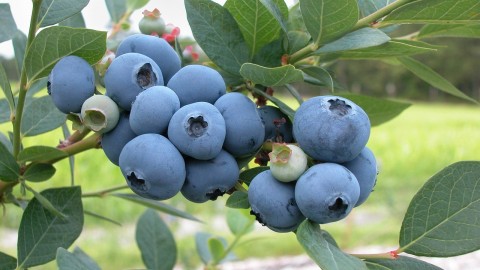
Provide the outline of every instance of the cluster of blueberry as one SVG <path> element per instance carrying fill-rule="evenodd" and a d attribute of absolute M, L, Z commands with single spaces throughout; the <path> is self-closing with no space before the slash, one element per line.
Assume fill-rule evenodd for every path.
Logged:
<path fill-rule="evenodd" d="M 312 221 L 321 224 L 337 221 L 346 217 L 354 207 L 358 206 L 364 202 L 370 194 L 375 184 L 377 176 L 377 167 L 376 160 L 371 150 L 366 147 L 370 132 L 370 121 L 363 109 L 348 99 L 336 96 L 318 96 L 305 101 L 296 112 L 291 131 L 298 146 L 291 144 L 274 144 L 269 155 L 270 163 L 270 168 L 257 175 L 250 184 L 248 192 L 248 199 L 251 206 L 251 211 L 260 223 L 277 232 L 286 232 L 295 230 L 301 222 L 307 218 Z"/>
<path fill-rule="evenodd" d="M 226 85 L 220 73 L 210 67 L 199 65 L 181 66 L 180 59 L 174 50 L 164 39 L 149 35 L 137 34 L 128 37 L 120 43 L 115 57 L 104 74 L 105 95 L 95 94 L 95 81 L 93 69 L 85 60 L 76 56 L 67 56 L 56 64 L 49 77 L 48 88 L 55 105 L 63 112 L 80 114 L 83 125 L 96 132 L 102 133 L 101 145 L 108 159 L 118 165 L 132 190 L 143 197 L 159 200 L 168 199 L 180 192 L 189 200 L 199 203 L 215 199 L 232 188 L 239 179 L 239 169 L 236 158 L 254 155 L 264 142 L 265 134 L 264 125 L 254 102 L 241 93 L 226 93 Z"/>
<path fill-rule="evenodd" d="M 130 188 L 140 196 L 157 200 L 168 199 L 180 192 L 188 200 L 199 203 L 215 199 L 233 188 L 239 179 L 239 159 L 253 156 L 266 140 L 275 142 L 267 158 L 271 168 L 257 175 L 250 183 L 248 197 L 252 212 L 259 222 L 278 232 L 292 231 L 306 218 L 318 223 L 327 223 L 342 219 L 367 199 L 376 181 L 377 169 L 374 155 L 366 146 L 370 133 L 370 123 L 367 115 L 359 106 L 347 99 L 335 96 L 318 96 L 305 101 L 296 112 L 293 123 L 278 108 L 271 106 L 257 107 L 253 101 L 241 93 L 226 93 L 226 85 L 220 73 L 210 67 L 199 65 L 181 66 L 180 57 L 164 38 L 137 33 L 124 39 L 118 47 L 115 57 L 104 74 L 105 95 L 96 93 L 94 70 L 84 59 L 76 56 L 63 57 L 54 67 L 48 79 L 48 90 L 55 104 L 61 112 L 79 114 L 84 126 L 102 135 L 101 145 L 109 160 L 119 166 Z"/>

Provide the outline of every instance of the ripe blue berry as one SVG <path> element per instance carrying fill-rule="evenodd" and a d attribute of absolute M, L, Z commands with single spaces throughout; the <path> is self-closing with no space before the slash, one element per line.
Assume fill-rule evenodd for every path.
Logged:
<path fill-rule="evenodd" d="M 179 192 L 184 183 L 186 174 L 184 160 L 182 156 L 171 142 L 166 138 L 158 134 L 143 134 L 136 137 L 126 144 L 121 153 L 119 161 L 120 168 L 130 188 L 139 195 L 146 198 L 158 200 L 163 200 L 171 198 Z"/>
<path fill-rule="evenodd" d="M 139 53 L 149 57 L 161 68 L 163 82 L 166 84 L 170 79 L 181 67 L 181 61 L 179 56 L 168 42 L 161 38 L 155 36 L 140 34 L 134 34 L 124 39 L 119 45 L 116 54 L 120 56 L 127 53 Z"/>
<path fill-rule="evenodd" d="M 77 56 L 70 55 L 62 58 L 56 63 L 49 76 L 47 84 L 48 93 L 51 95 L 53 102 L 58 109 L 64 113 L 80 113 L 83 102 L 95 93 L 95 77 L 93 69 L 85 60 Z"/>
<path fill-rule="evenodd" d="M 118 104 L 120 108 L 130 111 L 132 104 L 139 93 L 152 86 L 163 85 L 163 79 L 161 70 L 155 62 L 147 56 L 137 53 L 127 53 L 116 57 L 112 62 L 106 72 L 104 79 L 106 91 L 106 95 L 108 96 Z"/>
<path fill-rule="evenodd" d="M 226 85 L 221 75 L 215 70 L 209 67 L 200 65 L 189 65 L 180 69 L 169 81 L 167 85 L 170 88 L 178 95 L 181 106 L 201 101 L 213 104 L 218 98 L 226 93 Z"/>
<path fill-rule="evenodd" d="M 265 140 L 268 141 L 289 143 L 293 142 L 292 123 L 288 116 L 282 112 L 279 108 L 273 106 L 267 105 L 259 108 L 258 109 L 260 116 L 265 127 Z"/>
<path fill-rule="evenodd" d="M 214 105 L 218 108 L 225 120 L 226 128 L 226 134 L 224 148 L 226 150 L 234 156 L 239 157 L 253 154 L 259 149 L 263 142 L 265 137 L 265 131 L 264 126 L 258 112 L 255 103 L 246 96 L 240 93 L 233 92 L 224 95 L 217 100 Z"/>
<path fill-rule="evenodd" d="M 117 124 L 114 129 L 106 133 L 102 134 L 101 141 L 101 145 L 104 152 L 109 160 L 115 165 L 119 165 L 119 157 L 122 150 L 125 145 L 131 140 L 137 136 L 132 130 L 129 124 L 129 114 L 124 112 L 120 114 L 119 120 Z"/>
<path fill-rule="evenodd" d="M 359 199 L 354 207 L 361 205 L 368 197 L 372 191 L 375 185 L 378 171 L 377 164 L 375 157 L 373 153 L 369 148 L 365 147 L 357 157 L 351 161 L 342 164 L 354 174 L 359 183 L 360 188 L 360 192 Z"/>
<path fill-rule="evenodd" d="M 266 226 L 272 230 L 278 232 L 289 232 L 295 230 L 298 226 L 305 218 L 300 211 L 295 200 L 295 183 L 284 183 L 276 180 L 272 175 L 269 169 L 256 175 L 250 184 L 248 191 L 248 198 L 251 208 L 251 212 L 262 225 Z"/>
<path fill-rule="evenodd" d="M 225 139 L 226 130 L 225 129 L 225 122 L 222 116 L 216 107 L 209 103 L 205 102 L 196 102 L 182 107 L 173 115 L 169 123 L 168 130 L 168 136 L 172 143 L 184 154 L 197 159 L 204 160 L 208 160 L 213 158 L 219 154 Z"/>
<path fill-rule="evenodd" d="M 370 132 L 370 122 L 366 113 L 357 105 L 351 101 L 345 98 L 333 96 L 317 96 L 306 101 L 299 107 L 294 117 L 293 130 L 294 136 L 300 147 L 310 156 L 314 159 L 319 161 L 340 163 L 352 160 L 359 154 L 365 146 L 369 138 Z"/>
<path fill-rule="evenodd" d="M 169 122 L 174 113 L 180 108 L 180 103 L 176 94 L 170 89 L 164 86 L 153 86 L 140 93 L 136 98 L 132 106 L 130 114 L 130 126 L 135 133 L 139 135 L 147 133 L 151 133 L 164 134 L 168 127 Z"/>
<path fill-rule="evenodd" d="M 216 157 L 210 160 L 200 160 L 189 158 L 186 159 L 186 169 L 187 173 L 185 182 L 181 190 L 181 192 L 185 198 L 193 202 L 200 203 L 210 200 L 216 200 L 218 196 L 222 196 L 229 190 L 233 188 L 239 177 L 239 170 L 238 165 L 234 157 L 227 152 L 222 150 Z"/>
<path fill-rule="evenodd" d="M 351 211 L 357 202 L 360 194 L 360 188 L 357 180 L 353 174 L 348 169 L 341 165 L 334 163 L 322 163 L 310 167 L 298 180 L 295 187 L 295 198 L 301 212 L 309 219 L 320 224 L 328 223 L 340 220 L 346 217 Z"/>

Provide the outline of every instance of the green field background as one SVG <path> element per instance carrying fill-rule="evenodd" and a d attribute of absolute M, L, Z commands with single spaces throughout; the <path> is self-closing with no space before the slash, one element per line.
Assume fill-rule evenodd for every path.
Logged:
<path fill-rule="evenodd" d="M 390 247 L 396 246 L 403 215 L 416 191 L 433 175 L 449 164 L 464 160 L 478 160 L 480 151 L 480 108 L 467 105 L 437 104 L 415 103 L 395 119 L 378 127 L 373 127 L 368 145 L 376 155 L 380 171 L 375 189 L 366 203 L 356 209 L 344 220 L 321 227 L 332 233 L 342 248 L 347 249 L 370 245 Z M 135 243 L 135 223 L 145 208 L 114 197 L 107 196 L 100 198 L 84 198 L 84 209 L 120 222 L 121 226 L 89 216 L 85 216 L 84 232 L 73 246 L 78 246 L 96 260 L 103 269 L 139 269 L 143 267 L 138 249 Z M 179 195 L 166 202 L 197 217 L 204 223 L 188 221 L 161 214 L 174 233 L 180 253 L 177 261 L 186 269 L 194 269 L 199 266 L 200 261 L 194 250 L 194 234 L 200 232 L 207 232 L 231 239 L 225 220 L 225 198 L 202 204 L 189 203 Z M 100 148 L 76 155 L 75 184 L 82 186 L 83 192 L 90 192 L 126 184 L 118 168 L 109 162 Z M 246 237 L 244 242 L 235 249 L 236 256 L 240 259 L 300 254 L 304 253 L 292 233 L 283 234 L 273 233 L 257 224 L 255 230 Z M 0 218 L 0 251 L 16 256 L 16 230 L 21 220 L 21 210 L 11 205 L 5 205 Z M 43 183 L 30 183 L 37 190 L 68 185 L 70 184 L 70 174 L 67 160 L 55 164 L 57 172 L 53 178 Z M 37 145 L 56 146 L 62 135 L 60 129 L 46 134 L 24 140 L 26 146 Z M 1 132 L 11 130 L 10 122 L 0 125 Z M 55 269 L 55 263 L 47 265 L 30 269 Z"/>

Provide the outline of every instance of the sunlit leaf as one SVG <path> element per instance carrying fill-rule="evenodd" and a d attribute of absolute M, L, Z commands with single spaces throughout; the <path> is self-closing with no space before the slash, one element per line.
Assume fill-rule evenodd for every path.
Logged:
<path fill-rule="evenodd" d="M 44 96 L 39 98 L 35 99 L 26 106 L 25 109 L 21 125 L 21 131 L 24 136 L 32 136 L 44 133 L 50 131 L 59 127 L 66 121 L 66 115 L 58 110 L 54 105 L 52 100 L 50 96 Z"/>

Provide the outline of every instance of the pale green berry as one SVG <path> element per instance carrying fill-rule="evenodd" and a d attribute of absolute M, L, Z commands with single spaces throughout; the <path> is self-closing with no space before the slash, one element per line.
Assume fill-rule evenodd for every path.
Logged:
<path fill-rule="evenodd" d="M 305 171 L 307 168 L 307 156 L 302 149 L 295 145 L 290 144 L 286 144 L 274 143 L 272 147 L 272 152 L 269 153 L 270 161 L 270 169 L 274 178 L 282 182 L 289 182 L 297 180 Z"/>
<path fill-rule="evenodd" d="M 117 105 L 110 97 L 103 95 L 94 95 L 86 100 L 83 104 L 81 110 L 81 116 L 82 122 L 85 126 L 93 131 L 100 133 L 105 133 L 113 129 L 117 125 L 119 118 L 119 109 Z"/>

